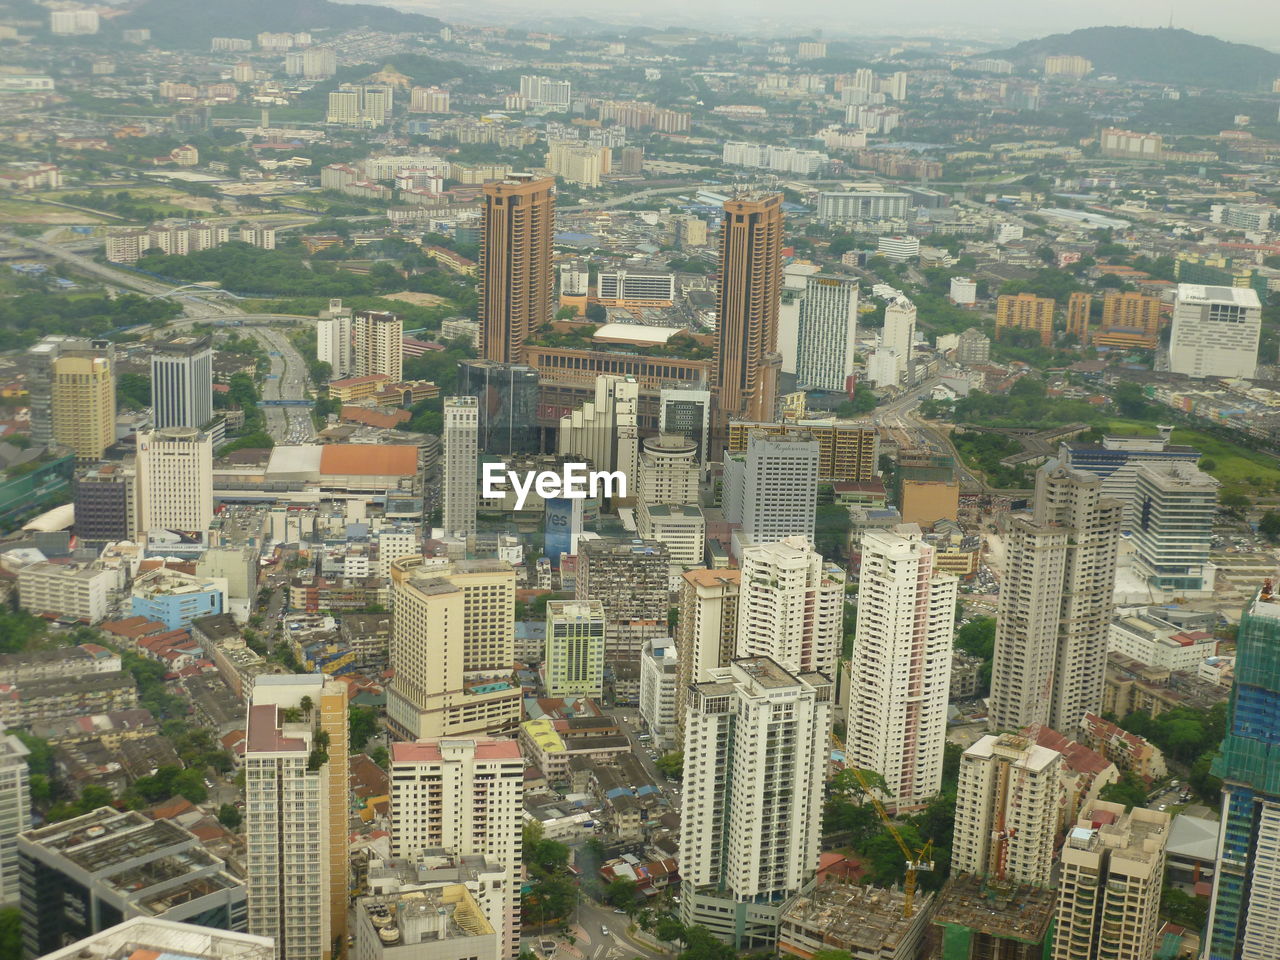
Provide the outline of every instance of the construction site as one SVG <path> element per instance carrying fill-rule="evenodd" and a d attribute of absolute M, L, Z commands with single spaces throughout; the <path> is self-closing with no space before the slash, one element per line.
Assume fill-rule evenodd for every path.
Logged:
<path fill-rule="evenodd" d="M 971 875 L 953 876 L 938 896 L 932 922 L 938 931 L 930 938 L 934 945 L 928 956 L 939 960 L 1045 960 L 1051 949 L 1056 898 L 1053 890 L 1026 885 L 998 886 Z"/>
<path fill-rule="evenodd" d="M 901 890 L 823 882 L 794 899 L 781 916 L 778 943 L 779 954 L 809 960 L 820 950 L 845 950 L 853 960 L 916 960 L 929 923 L 931 894 L 916 892 L 914 909 L 908 907 L 905 893 Z"/>

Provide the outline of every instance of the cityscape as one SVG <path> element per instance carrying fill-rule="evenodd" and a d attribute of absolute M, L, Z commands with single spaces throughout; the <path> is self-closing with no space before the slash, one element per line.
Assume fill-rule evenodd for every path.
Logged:
<path fill-rule="evenodd" d="M 1280 960 L 1280 12 L 1231 0 L 1213 9 L 975 4 L 964 9 L 704 8 L 142 0 L 0 0 L 0 960 Z"/>

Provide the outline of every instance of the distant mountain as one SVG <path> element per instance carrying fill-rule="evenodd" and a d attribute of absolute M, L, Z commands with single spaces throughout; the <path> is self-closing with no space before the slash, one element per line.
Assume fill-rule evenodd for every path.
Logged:
<path fill-rule="evenodd" d="M 260 32 L 296 32 L 311 29 L 345 30 L 364 26 L 387 32 L 438 32 L 444 24 L 434 17 L 398 11 L 388 7 L 365 4 L 332 3 L 327 0 L 144 0 L 136 8 L 110 22 L 121 29 L 150 28 L 153 38 L 159 45 L 177 48 L 207 48 L 213 36 L 253 38 Z"/>
<path fill-rule="evenodd" d="M 1255 46 L 1230 42 L 1180 29 L 1120 27 L 1095 27 L 1023 42 L 1012 48 L 984 55 L 1010 60 L 1022 67 L 1040 67 L 1046 54 L 1078 54 L 1092 61 L 1095 74 L 1113 75 L 1121 79 L 1245 91 L 1269 90 L 1273 81 L 1280 76 L 1280 55 Z"/>

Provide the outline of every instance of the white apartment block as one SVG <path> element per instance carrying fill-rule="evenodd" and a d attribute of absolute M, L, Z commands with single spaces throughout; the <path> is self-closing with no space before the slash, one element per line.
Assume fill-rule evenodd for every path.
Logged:
<path fill-rule="evenodd" d="M 1108 638 L 1108 653 L 1117 653 L 1148 665 L 1164 669 L 1198 673 L 1203 662 L 1217 654 L 1218 638 L 1204 631 L 1187 630 L 1149 614 L 1134 614 L 1115 617 L 1110 624 Z"/>
<path fill-rule="evenodd" d="M 901 525 L 894 530 L 868 530 L 863 536 L 856 633 L 852 657 L 846 714 L 848 762 L 881 774 L 887 789 L 886 805 L 898 811 L 920 809 L 940 790 L 942 773 L 958 579 L 935 569 L 934 548 L 925 542 L 917 525 Z"/>
<path fill-rule="evenodd" d="M 803 387 L 834 392 L 845 391 L 848 378 L 854 373 L 857 336 L 858 287 L 857 280 L 821 275 L 807 277 L 799 308 L 796 369 L 797 383 Z"/>
<path fill-rule="evenodd" d="M 741 524 L 734 535 L 736 555 L 746 544 L 778 541 L 790 536 L 802 536 L 812 542 L 816 515 L 819 457 L 818 440 L 752 434 L 748 439 L 747 451 L 740 454 L 724 454 L 723 498 L 725 518 L 731 523 Z"/>
<path fill-rule="evenodd" d="M 525 761 L 515 740 L 479 737 L 430 739 L 391 745 L 391 794 L 390 809 L 393 856 L 408 859 L 425 850 L 443 850 L 454 856 L 480 856 L 504 869 L 505 875 L 500 892 L 505 900 L 501 955 L 515 960 L 520 950 L 520 904 L 522 815 Z"/>
<path fill-rule="evenodd" d="M 159 430 L 139 432 L 137 442 L 137 476 L 136 485 L 139 515 L 137 527 L 141 535 L 170 531 L 205 535 L 213 520 L 212 441 L 207 434 L 190 427 L 172 427 Z"/>
<path fill-rule="evenodd" d="M 866 221 L 897 220 L 906 217 L 911 205 L 911 197 L 908 193 L 876 190 L 857 190 L 850 192 L 823 192 L 819 194 L 818 209 L 818 219 L 825 222 L 839 224 L 850 224 Z"/>
<path fill-rule="evenodd" d="M 739 950 L 769 949 L 776 941 L 779 919 L 787 902 L 813 881 L 819 859 L 823 792 L 834 685 L 822 674 L 792 674 L 768 658 L 735 659 L 728 667 L 712 669 L 709 679 L 690 688 L 684 731 L 684 788 L 680 839 L 681 889 L 680 920 L 687 925 L 698 924 Z"/>
<path fill-rule="evenodd" d="M 678 661 L 675 712 L 680 733 L 677 743 L 682 739 L 687 695 L 690 685 L 709 678 L 711 669 L 727 666 L 734 654 L 737 635 L 737 610 L 741 572 L 737 569 L 712 569 L 700 568 L 686 571 L 681 578 L 678 601 L 679 607 L 676 642 Z"/>
<path fill-rule="evenodd" d="M 1255 376 L 1261 329 L 1261 305 L 1257 292 L 1249 288 L 1179 284 L 1173 313 L 1169 349 L 1169 370 L 1195 378 L 1216 377 L 1251 379 Z"/>
<path fill-rule="evenodd" d="M 917 308 L 906 298 L 896 298 L 886 305 L 884 321 L 880 339 L 880 349 L 894 351 L 899 359 L 902 371 L 905 375 L 910 376 L 913 365 L 916 334 Z"/>
<path fill-rule="evenodd" d="M 1149 960 L 1155 954 L 1166 850 L 1170 827 L 1170 814 L 1136 807 L 1126 814 L 1123 804 L 1094 801 L 1069 831 L 1060 856 L 1062 866 L 1058 884 L 1058 902 L 1052 960 L 1105 957 L 1109 960 Z"/>
<path fill-rule="evenodd" d="M 845 578 L 844 570 L 826 561 L 803 537 L 790 537 L 774 543 L 758 543 L 744 547 L 741 559 L 741 576 L 737 616 L 736 657 L 769 657 L 787 670 L 800 673 L 819 672 L 834 679 L 837 660 L 841 651 Z"/>
<path fill-rule="evenodd" d="M 403 379 L 403 323 L 400 316 L 392 313 L 372 311 L 356 311 L 352 321 L 353 351 L 353 371 L 356 376 L 366 376 L 376 374 L 385 374 L 391 383 L 400 383 Z"/>
<path fill-rule="evenodd" d="M 1010 883 L 1049 887 L 1060 804 L 1062 754 L 1016 734 L 986 735 L 962 754 L 956 802 L 952 870 Z"/>
<path fill-rule="evenodd" d="M 18 570 L 18 595 L 21 608 L 38 616 L 55 615 L 59 617 L 69 617 L 91 625 L 99 623 L 113 612 L 113 603 L 120 578 L 115 571 L 98 568 L 92 565 L 51 563 L 46 561 L 26 565 Z"/>
<path fill-rule="evenodd" d="M 1219 482 L 1190 463 L 1141 464 L 1136 471 L 1137 495 L 1133 513 L 1132 534 L 1138 571 L 1145 575 L 1150 588 L 1169 599 L 1213 592 L 1216 571 L 1210 560 L 1213 526 L 1217 515 Z"/>
<path fill-rule="evenodd" d="M 100 22 L 97 10 L 85 8 L 81 9 L 54 10 L 50 12 L 50 30 L 53 35 L 60 36 L 91 35 L 98 33 Z"/>
<path fill-rule="evenodd" d="M 547 603 L 544 660 L 544 681 L 548 697 L 572 700 L 580 698 L 601 699 L 604 687 L 605 618 L 602 602 L 597 600 L 579 601 L 551 601 Z"/>
<path fill-rule="evenodd" d="M 442 461 L 443 483 L 442 523 L 445 536 L 451 538 L 465 538 L 475 534 L 479 493 L 478 484 L 478 453 L 479 423 L 477 398 L 468 396 L 445 398 L 443 408 Z"/>
<path fill-rule="evenodd" d="M 558 112 L 567 112 L 571 103 L 571 85 L 569 81 L 559 81 L 537 75 L 523 75 L 520 79 L 520 96 L 529 103 L 530 108 Z"/>
<path fill-rule="evenodd" d="M 918 237 L 904 236 L 880 236 L 877 243 L 877 253 L 892 262 L 905 262 L 919 256 L 920 244 Z"/>
<path fill-rule="evenodd" d="M 317 360 L 330 364 L 331 372 L 331 379 L 343 379 L 352 373 L 352 336 L 351 317 L 349 313 L 339 315 L 322 317 L 317 322 Z"/>
<path fill-rule="evenodd" d="M 675 643 L 666 639 L 653 639 L 645 642 L 641 650 L 640 714 L 657 746 L 665 750 L 678 746 L 676 716 L 676 688 L 678 672 L 678 659 Z"/>
<path fill-rule="evenodd" d="M 17 736 L 5 734 L 0 726 L 0 905 L 16 905 L 19 900 L 19 861 L 17 843 L 18 834 L 30 828 L 31 818 L 28 762 L 29 750 Z"/>

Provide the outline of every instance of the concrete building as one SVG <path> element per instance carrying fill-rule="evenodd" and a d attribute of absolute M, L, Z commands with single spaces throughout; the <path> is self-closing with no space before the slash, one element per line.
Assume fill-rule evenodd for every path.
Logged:
<path fill-rule="evenodd" d="M 479 856 L 503 869 L 503 879 L 495 884 L 501 897 L 501 923 L 494 924 L 499 934 L 501 957 L 516 960 L 520 947 L 521 826 L 525 760 L 515 739 L 453 737 L 391 744 L 391 798 L 392 852 L 397 858 L 414 857 L 425 851 L 443 851 L 455 857 Z"/>
<path fill-rule="evenodd" d="M 834 224 L 853 224 L 905 218 L 911 206 L 911 196 L 904 192 L 877 190 L 859 190 L 850 192 L 823 191 L 818 196 L 818 220 Z"/>
<path fill-rule="evenodd" d="M 776 542 L 751 544 L 742 549 L 735 652 L 736 657 L 768 657 L 786 669 L 797 674 L 819 672 L 834 678 L 842 641 L 845 577 L 842 567 L 824 560 L 804 537 L 789 537 Z"/>
<path fill-rule="evenodd" d="M 857 335 L 858 287 L 857 280 L 821 275 L 807 277 L 799 309 L 796 367 L 797 382 L 801 387 L 841 393 L 847 389 L 848 378 L 853 375 Z"/>
<path fill-rule="evenodd" d="M 1030 724 L 1043 724 L 1073 736 L 1084 713 L 1101 713 L 1108 627 L 1112 614 L 1116 559 L 1121 527 L 1122 503 L 1103 496 L 1100 480 L 1052 460 L 1038 471 L 1032 516 L 1014 518 L 1009 524 L 1005 570 L 1000 591 L 988 721 L 992 730 L 1021 729 Z"/>
<path fill-rule="evenodd" d="M 862 539 L 862 560 L 857 621 L 846 710 L 847 761 L 883 776 L 887 789 L 886 805 L 900 812 L 922 808 L 940 789 L 942 772 L 958 579 L 935 569 L 933 547 L 924 542 L 918 527 L 903 524 L 894 531 L 867 530 Z"/>
<path fill-rule="evenodd" d="M 606 306 L 633 307 L 655 307 L 670 306 L 674 303 L 676 294 L 676 279 L 674 273 L 649 270 L 619 269 L 600 271 L 597 280 L 597 300 Z"/>
<path fill-rule="evenodd" d="M 641 441 L 634 497 L 641 504 L 697 504 L 701 468 L 698 442 L 676 434 L 661 434 Z"/>
<path fill-rule="evenodd" d="M 348 895 L 350 886 L 347 829 L 349 790 L 348 709 L 346 684 L 319 674 L 257 676 L 248 702 L 243 767 L 245 774 L 244 832 L 246 843 L 249 932 L 275 939 L 278 960 L 322 960 L 330 955 L 333 940 L 346 936 Z"/>
<path fill-rule="evenodd" d="M 676 690 L 678 671 L 678 656 L 675 644 L 668 640 L 647 640 L 642 648 L 640 664 L 641 673 L 640 690 L 640 715 L 655 743 L 662 750 L 677 748 L 676 699 Z"/>
<path fill-rule="evenodd" d="M 554 309 L 554 277 L 552 257 L 555 211 L 554 179 L 518 174 L 483 184 L 484 205 L 479 263 L 479 316 L 482 327 L 482 355 L 485 359 L 508 363 L 523 363 L 523 345 L 531 333 L 552 320 Z"/>
<path fill-rule="evenodd" d="M 246 888 L 221 859 L 209 853 L 194 834 L 171 820 L 152 820 L 139 812 L 102 807 L 93 812 L 21 833 L 17 839 L 20 873 L 23 948 L 27 958 L 43 957 L 75 941 L 101 933 L 131 919 L 186 921 L 217 930 L 244 931 L 246 923 Z"/>
<path fill-rule="evenodd" d="M 443 463 L 442 524 L 445 537 L 463 539 L 476 533 L 476 515 L 479 501 L 478 454 L 479 420 L 477 399 L 471 396 L 445 397 L 443 411 L 442 458 Z"/>
<path fill-rule="evenodd" d="M 212 381 L 213 350 L 209 336 L 180 336 L 159 343 L 153 349 L 151 360 L 151 378 L 153 422 L 155 428 L 183 427 L 199 429 L 207 428 L 213 418 Z"/>
<path fill-rule="evenodd" d="M 164 429 L 139 432 L 137 442 L 136 479 L 139 536 L 174 549 L 198 548 L 206 541 L 213 517 L 212 441 L 208 434 L 191 427 L 174 427 Z"/>
<path fill-rule="evenodd" d="M 353 372 L 357 376 L 385 375 L 390 383 L 403 382 L 403 323 L 400 316 L 391 312 L 367 311 L 355 311 L 352 321 L 353 353 Z"/>
<path fill-rule="evenodd" d="M 984 877 L 998 884 L 1023 884 L 1046 888 L 1050 886 L 1061 799 L 1061 754 L 1015 734 L 986 735 L 962 754 L 957 793 L 952 863 L 953 872 Z"/>
<path fill-rule="evenodd" d="M 877 253 L 891 262 L 904 263 L 919 256 L 920 250 L 920 242 L 918 237 L 896 235 L 879 237 L 877 243 Z"/>
<path fill-rule="evenodd" d="M 548 697 L 571 700 L 584 697 L 599 700 L 604 692 L 605 620 L 603 605 L 598 601 L 553 601 L 547 603 L 544 660 L 544 681 Z"/>
<path fill-rule="evenodd" d="M 1052 960 L 1073 960 L 1080 957 L 1107 957 L 1116 960 L 1147 960 L 1155 954 L 1165 858 L 1170 822 L 1169 814 L 1136 807 L 1126 814 L 1124 805 L 1095 800 L 1069 831 L 1062 851 L 1056 924 Z"/>
<path fill-rule="evenodd" d="M 500 363 L 482 359 L 462 360 L 459 367 L 458 395 L 477 398 L 479 450 L 486 454 L 498 456 L 540 452 L 542 446 L 540 432 L 537 425 L 538 409 L 539 375 L 533 368 L 519 364 Z"/>
<path fill-rule="evenodd" d="M 689 570 L 682 575 L 678 600 L 679 614 L 677 624 L 676 648 L 678 659 L 675 712 L 679 733 L 676 742 L 683 742 L 685 709 L 690 685 L 708 679 L 710 670 L 727 666 L 734 655 L 737 635 L 737 612 L 741 572 L 735 569 L 700 569 Z"/>
<path fill-rule="evenodd" d="M 1200 459 L 1200 452 L 1190 446 L 1169 444 L 1170 428 L 1165 426 L 1157 436 L 1105 435 L 1100 444 L 1062 444 L 1058 457 L 1071 468 L 1091 474 L 1101 480 L 1103 496 L 1119 500 L 1125 507 L 1124 524 L 1130 530 L 1137 520 L 1137 470 L 1142 464 L 1161 465 L 1182 463 L 1194 467 Z"/>
<path fill-rule="evenodd" d="M 1081 79 L 1092 71 L 1093 67 L 1092 62 L 1082 56 L 1062 54 L 1063 55 L 1049 55 L 1044 58 L 1043 71 L 1045 77 L 1058 76 L 1074 79 Z"/>
<path fill-rule="evenodd" d="M 352 351 L 353 345 L 351 311 L 341 308 L 340 301 L 336 310 L 331 307 L 328 316 L 323 316 L 318 319 L 316 328 L 317 340 L 317 360 L 330 364 L 332 380 L 337 380 L 351 376 L 354 366 Z"/>
<path fill-rule="evenodd" d="M 17 577 L 18 599 L 21 608 L 39 616 L 67 617 L 90 625 L 98 624 L 112 612 L 115 593 L 119 585 L 119 578 L 115 572 L 84 563 L 57 563 L 46 561 L 26 565 L 19 569 Z"/>
<path fill-rule="evenodd" d="M 1144 294 L 1134 291 L 1113 291 L 1106 294 L 1103 299 L 1102 323 L 1092 341 L 1099 346 L 1121 346 L 1125 343 L 1117 338 L 1129 335 L 1147 347 L 1154 347 L 1158 344 L 1161 316 L 1161 301 L 1159 297 Z"/>
<path fill-rule="evenodd" d="M 685 925 L 700 925 L 738 950 L 771 949 L 776 942 L 785 905 L 812 882 L 818 865 L 822 801 L 832 703 L 832 682 L 822 674 L 792 674 L 768 658 L 746 658 L 710 671 L 710 679 L 694 684 L 690 691 L 684 731 L 684 786 L 679 859 L 682 877 L 680 918 Z"/>
<path fill-rule="evenodd" d="M 533 109 L 560 112 L 567 112 L 571 103 L 571 85 L 569 81 L 555 80 L 547 77 L 534 75 L 522 75 L 520 79 L 520 97 Z"/>
<path fill-rule="evenodd" d="M 1178 286 L 1169 345 L 1169 371 L 1196 378 L 1219 377 L 1251 379 L 1255 376 L 1261 329 L 1261 304 L 1256 291 L 1246 287 L 1209 286 L 1183 283 Z"/>
<path fill-rule="evenodd" d="M 953 277 L 950 282 L 949 297 L 955 304 L 963 306 L 970 306 L 976 303 L 977 295 L 977 283 L 968 277 Z"/>
<path fill-rule="evenodd" d="M 0 905 L 16 905 L 19 900 L 19 861 L 17 838 L 31 823 L 31 810 L 28 761 L 29 750 L 17 736 L 5 734 L 0 726 Z"/>
<path fill-rule="evenodd" d="M 781 250 L 783 238 L 782 194 L 754 194 L 726 200 L 721 234 L 720 275 L 717 297 L 717 338 L 713 375 L 720 410 L 725 416 L 767 421 L 773 421 L 777 375 L 782 361 L 778 349 L 778 314 L 782 288 Z"/>
<path fill-rule="evenodd" d="M 754 433 L 748 438 L 745 453 L 726 453 L 724 457 L 723 492 L 724 513 L 727 521 L 741 525 L 734 535 L 737 554 L 747 544 L 779 541 L 787 537 L 800 536 L 813 542 L 816 513 L 820 450 L 818 440 L 798 437 L 792 438 Z"/>
<path fill-rule="evenodd" d="M 687 568 L 702 565 L 705 555 L 706 521 L 702 508 L 694 504 L 670 504 L 650 505 L 643 502 L 638 513 L 637 531 L 640 537 L 666 546 L 671 565 L 676 568 Z"/>
<path fill-rule="evenodd" d="M 997 297 L 996 324 L 996 338 L 1000 338 L 1002 329 L 1018 329 L 1034 331 L 1038 336 L 1041 347 L 1049 347 L 1052 343 L 1055 302 L 1052 298 L 1039 297 L 1031 293 L 1022 293 L 1014 295 L 1008 294 Z"/>
<path fill-rule="evenodd" d="M 915 892 L 912 915 L 906 916 L 905 895 L 901 890 L 828 882 L 821 883 L 792 900 L 782 914 L 778 938 L 779 956 L 811 960 L 816 953 L 829 950 L 845 951 L 852 960 L 915 960 L 920 954 L 932 911 L 933 894 Z"/>
<path fill-rule="evenodd" d="M 275 960 L 274 944 L 269 938 L 218 930 L 202 924 L 184 923 L 144 916 L 135 916 L 46 954 L 42 960 L 114 960 L 142 955 L 180 957 L 184 960 Z"/>
<path fill-rule="evenodd" d="M 959 335 L 955 357 L 956 363 L 962 366 L 979 366 L 988 364 L 990 360 L 990 340 L 978 328 L 968 328 Z"/>
<path fill-rule="evenodd" d="M 429 891 L 424 890 L 360 898 L 354 908 L 354 940 L 349 953 L 352 960 L 498 960 L 502 955 L 499 934 L 490 923 L 477 900 L 464 884 L 453 884 Z"/>
<path fill-rule="evenodd" d="M 103 463 L 88 468 L 78 474 L 74 482 L 75 534 L 80 541 L 89 545 L 102 546 L 111 542 L 137 539 L 136 471 L 119 463 Z"/>
<path fill-rule="evenodd" d="M 638 663 L 644 640 L 668 636 L 669 582 L 670 555 L 664 545 L 653 541 L 601 538 L 580 541 L 575 596 L 578 601 L 599 600 L 602 604 L 606 620 L 605 641 L 606 662 L 613 664 L 619 661 Z"/>
<path fill-rule="evenodd" d="M 98 462 L 115 440 L 116 405 L 114 367 L 114 349 L 109 341 L 83 340 L 67 337 L 49 337 L 30 350 L 34 360 L 30 390 L 33 441 L 46 444 L 54 442 L 70 448 L 80 462 Z"/>
<path fill-rule="evenodd" d="M 195 576 L 166 568 L 158 568 L 139 575 L 133 582 L 130 609 L 131 616 L 144 616 L 149 620 L 164 623 L 169 630 L 186 629 L 194 619 L 221 614 L 226 606 L 227 583 L 225 579 Z"/>
<path fill-rule="evenodd" d="M 989 885 L 982 877 L 955 872 L 934 902 L 933 924 L 939 927 L 946 960 L 984 960 L 997 957 L 1001 960 L 1042 960 L 1048 953 L 1056 907 L 1056 890 L 1025 885 Z"/>
<path fill-rule="evenodd" d="M 387 720 L 392 734 L 399 739 L 495 734 L 513 731 L 521 715 L 520 687 L 513 682 L 515 575 L 510 563 L 494 560 L 443 561 L 408 556 L 391 563 L 393 609 L 389 659 L 395 675 L 388 690 Z"/>
<path fill-rule="evenodd" d="M 1133 536 L 1138 571 L 1146 576 L 1148 587 L 1168 599 L 1198 595 L 1214 591 L 1215 568 L 1210 562 L 1213 526 L 1217 515 L 1219 484 L 1217 480 L 1188 463 L 1141 464 L 1136 471 L 1136 497 Z"/>
<path fill-rule="evenodd" d="M 1216 655 L 1219 641 L 1212 633 L 1197 629 L 1184 629 L 1153 614 L 1160 608 L 1148 608 L 1148 612 L 1115 617 L 1111 622 L 1108 639 L 1108 652 L 1120 654 L 1152 667 L 1195 674 L 1206 660 Z"/>
<path fill-rule="evenodd" d="M 580 457 L 596 470 L 620 473 L 623 479 L 621 488 L 616 486 L 612 499 L 635 499 L 636 472 L 640 446 L 637 419 L 639 403 L 639 383 L 635 377 L 596 376 L 594 397 L 560 419 L 557 441 L 559 455 Z"/>
<path fill-rule="evenodd" d="M 912 303 L 904 298 L 897 298 L 886 305 L 883 325 L 879 345 L 881 350 L 887 350 L 898 358 L 898 383 L 906 379 L 909 383 L 913 375 L 917 310 Z"/>
<path fill-rule="evenodd" d="M 711 391 L 694 388 L 662 388 L 659 397 L 659 433 L 681 436 L 694 441 L 698 446 L 700 462 L 704 464 L 708 461 L 711 439 Z"/>
<path fill-rule="evenodd" d="M 864 482 L 873 481 L 878 475 L 879 445 L 877 428 L 869 420 L 845 420 L 829 417 L 820 419 L 804 419 L 770 423 L 735 421 L 729 423 L 727 450 L 734 453 L 746 453 L 752 436 L 761 435 L 816 441 L 818 445 L 818 479 L 823 480 Z"/>

